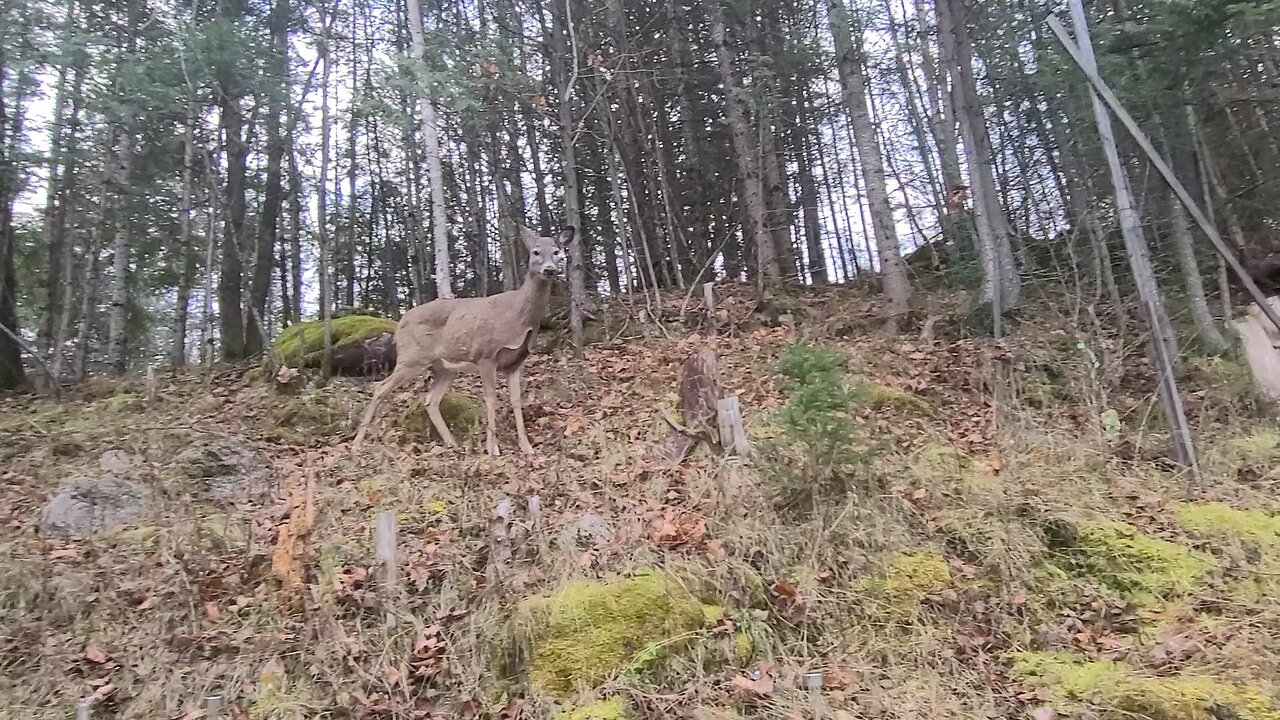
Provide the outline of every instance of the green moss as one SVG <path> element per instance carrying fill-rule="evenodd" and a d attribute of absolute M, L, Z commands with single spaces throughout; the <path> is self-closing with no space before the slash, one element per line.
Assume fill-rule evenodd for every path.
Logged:
<path fill-rule="evenodd" d="M 926 549 L 917 551 L 900 553 L 891 558 L 882 570 L 874 575 L 857 581 L 854 587 L 855 593 L 870 596 L 879 602 L 879 615 L 883 615 L 886 620 L 901 622 L 909 621 L 917 615 L 921 604 L 926 596 L 938 593 L 951 583 L 950 567 L 936 550 Z"/>
<path fill-rule="evenodd" d="M 1149 536 L 1129 524 L 1111 521 L 1078 524 L 1077 529 L 1074 569 L 1116 590 L 1132 600 L 1145 604 L 1152 598 L 1169 598 L 1183 595 L 1195 590 L 1214 565 L 1210 557 L 1173 542 Z"/>
<path fill-rule="evenodd" d="M 1182 502 L 1174 505 L 1173 510 L 1180 526 L 1189 533 L 1198 537 L 1236 542 L 1251 545 L 1265 553 L 1280 549 L 1280 517 L 1259 509 L 1237 509 L 1221 503 L 1207 502 Z"/>
<path fill-rule="evenodd" d="M 726 617 L 725 607 L 717 605 L 703 604 L 702 608 L 704 624 L 708 626 L 714 626 Z"/>
<path fill-rule="evenodd" d="M 127 525 L 115 527 L 107 531 L 105 538 L 116 545 L 123 547 L 148 547 L 154 545 L 163 531 L 161 527 L 153 525 Z"/>
<path fill-rule="evenodd" d="M 919 415 L 927 415 L 931 413 L 931 408 L 927 401 L 911 392 L 872 382 L 857 383 L 849 392 L 853 403 L 875 410 L 888 410 Z"/>
<path fill-rule="evenodd" d="M 1086 661 L 1066 653 L 1025 652 L 1012 654 L 1012 677 L 1030 686 L 1043 688 L 1050 693 L 1050 698 L 1068 711 L 1090 706 L 1103 717 L 1149 718 L 1153 720 L 1213 720 L 1224 717 L 1236 717 L 1242 720 L 1280 720 L 1280 709 L 1258 688 L 1236 685 L 1206 677 L 1183 676 L 1167 677 L 1147 677 L 1124 665 L 1110 661 Z"/>
<path fill-rule="evenodd" d="M 531 651 L 529 674 L 534 685 L 547 692 L 565 693 L 580 687 L 595 687 L 615 673 L 640 668 L 681 642 L 682 638 L 704 626 L 705 618 L 702 604 L 677 582 L 665 574 L 648 571 L 610 582 L 580 581 L 570 584 L 554 595 L 527 599 L 520 604 L 521 628 L 528 639 Z"/>
<path fill-rule="evenodd" d="M 142 399 L 139 395 L 131 393 L 124 393 L 109 397 L 93 403 L 94 409 L 108 412 L 117 413 L 129 411 L 137 408 L 142 403 Z"/>
<path fill-rule="evenodd" d="M 483 426 L 485 415 L 483 404 L 469 396 L 449 391 L 441 400 L 440 411 L 447 427 L 457 436 L 468 436 Z M 417 443 L 438 442 L 439 438 L 422 402 L 414 402 L 401 413 L 396 422 L 404 440 Z"/>
<path fill-rule="evenodd" d="M 626 703 L 623 698 L 616 697 L 560 710 L 554 716 L 555 720 L 623 720 L 628 716 Z"/>
<path fill-rule="evenodd" d="M 311 364 L 311 357 L 323 351 L 323 321 L 318 320 L 295 324 L 284 330 L 272 346 L 279 362 L 290 367 L 303 367 Z M 356 343 L 386 333 L 394 333 L 397 323 L 393 320 L 365 315 L 350 315 L 331 319 L 331 338 L 335 347 Z"/>
<path fill-rule="evenodd" d="M 1247 435 L 1229 440 L 1226 444 L 1229 456 L 1240 461 L 1255 464 L 1273 464 L 1280 463 L 1280 431 L 1269 429 L 1259 429 Z"/>

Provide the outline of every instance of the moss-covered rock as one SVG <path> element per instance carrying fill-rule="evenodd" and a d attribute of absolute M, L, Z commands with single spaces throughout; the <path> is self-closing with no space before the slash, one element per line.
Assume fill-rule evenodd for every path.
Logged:
<path fill-rule="evenodd" d="M 855 583 L 854 593 L 870 597 L 875 603 L 875 614 L 896 622 L 909 622 L 917 616 L 922 602 L 927 596 L 935 594 L 946 588 L 952 580 L 949 566 L 940 553 L 931 548 L 917 551 L 899 553 L 891 558 L 880 571 Z"/>
<path fill-rule="evenodd" d="M 1153 537 L 1126 523 L 1113 521 L 1076 523 L 1072 547 L 1065 548 L 1067 569 L 1078 575 L 1087 576 L 1140 604 L 1148 604 L 1157 599 L 1173 598 L 1187 594 L 1198 588 L 1214 564 L 1209 556 L 1174 542 Z"/>
<path fill-rule="evenodd" d="M 1026 652 L 1011 654 L 1013 677 L 1025 684 L 1045 689 L 1059 708 L 1072 711 L 1088 707 L 1104 718 L 1149 718 L 1153 720 L 1216 720 L 1227 716 L 1243 720 L 1280 720 L 1280 709 L 1262 689 L 1234 684 L 1206 677 L 1177 676 L 1171 677 L 1148 677 L 1120 663 L 1109 661 L 1088 661 L 1070 654 L 1041 652 Z"/>
<path fill-rule="evenodd" d="M 554 716 L 555 720 L 624 720 L 628 717 L 627 704 L 622 697 L 614 697 L 587 704 L 561 709 Z"/>
<path fill-rule="evenodd" d="M 1248 545 L 1267 555 L 1280 550 L 1280 517 L 1259 509 L 1238 509 L 1222 503 L 1208 502 L 1181 502 L 1173 506 L 1174 514 L 1179 524 L 1186 532 L 1201 538 Z"/>
<path fill-rule="evenodd" d="M 468 436 L 483 426 L 486 410 L 481 402 L 462 393 L 448 392 L 441 398 L 440 411 L 447 427 L 457 436 Z M 420 402 L 413 402 L 400 413 L 395 423 L 401 432 L 402 441 L 418 443 L 439 442 L 440 438 L 429 418 L 424 404 Z"/>
<path fill-rule="evenodd" d="M 644 571 L 629 577 L 608 581 L 575 581 L 551 596 L 529 598 L 519 604 L 516 626 L 518 644 L 528 646 L 528 675 L 535 686 L 546 693 L 563 694 L 582 687 L 595 687 L 616 673 L 640 670 L 669 651 L 677 649 L 690 634 L 705 625 L 703 604 L 671 576 L 655 571 Z"/>
<path fill-rule="evenodd" d="M 274 342 L 273 347 L 277 362 L 290 367 L 316 367 L 324 347 L 324 328 L 321 320 L 293 324 L 283 331 Z M 396 327 L 396 321 L 384 318 L 357 314 L 331 319 L 331 335 L 334 348 L 341 348 L 372 340 L 380 336 L 394 334 Z"/>

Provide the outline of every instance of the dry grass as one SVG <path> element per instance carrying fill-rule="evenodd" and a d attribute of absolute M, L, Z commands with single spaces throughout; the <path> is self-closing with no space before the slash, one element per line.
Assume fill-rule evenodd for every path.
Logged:
<path fill-rule="evenodd" d="M 564 353 L 534 357 L 527 374 L 529 431 L 544 458 L 486 457 L 473 445 L 458 450 L 408 445 L 386 420 L 362 457 L 349 456 L 345 433 L 369 396 L 370 384 L 350 380 L 288 398 L 240 381 L 241 372 L 171 378 L 154 408 L 139 399 L 111 400 L 134 386 L 94 382 L 62 405 L 26 400 L 0 400 L 0 499 L 9 531 L 0 542 L 0 697 L 3 717 L 58 718 L 105 681 L 114 687 L 100 712 L 126 718 L 184 717 L 205 694 L 217 693 L 252 718 L 459 716 L 522 706 L 525 717 L 547 717 L 571 698 L 549 697 L 529 689 L 511 616 L 519 600 L 585 579 L 647 567 L 664 569 L 725 614 L 720 622 L 681 640 L 684 650 L 636 672 L 620 670 L 578 699 L 622 698 L 629 714 L 682 718 L 711 708 L 753 717 L 808 717 L 804 672 L 823 669 L 827 709 L 854 718 L 1018 717 L 1053 698 L 1010 675 L 1009 651 L 1055 651 L 1122 662 L 1144 676 L 1213 676 L 1268 692 L 1280 666 L 1280 613 L 1267 602 L 1280 560 L 1245 544 L 1185 532 L 1170 505 L 1190 490 L 1158 455 L 1163 442 L 1139 375 L 1100 372 L 1060 327 L 1025 325 L 1003 346 L 951 338 L 932 348 L 873 332 L 874 304 L 843 290 L 806 296 L 798 333 L 842 351 L 850 376 L 919 397 L 930 411 L 899 413 L 882 402 L 853 404 L 842 416 L 866 443 L 841 467 L 796 466 L 794 442 L 775 422 L 787 398 L 773 365 L 797 335 L 785 327 L 766 327 L 745 295 L 728 294 L 729 326 L 710 341 L 678 297 L 653 312 L 664 324 L 624 323 L 579 361 Z M 1212 555 L 1216 569 L 1185 596 L 1146 606 L 1094 578 L 1066 573 L 1045 529 L 1063 518 L 1115 520 Z M 655 471 L 636 460 L 662 430 L 658 407 L 673 403 L 679 362 L 704 341 L 717 347 L 727 388 L 741 396 L 761 452 L 750 466 L 699 452 L 677 471 Z M 35 530 L 40 506 L 64 479 L 91 470 L 106 449 L 126 450 L 147 460 L 142 476 L 162 499 L 143 523 L 114 535 L 79 541 L 42 540 Z M 1267 474 L 1266 445 L 1239 441 L 1261 426 L 1253 401 L 1197 370 L 1191 377 L 1208 478 L 1196 494 L 1273 512 L 1279 478 Z M 231 506 L 203 501 L 175 459 L 183 449 L 225 435 L 263 442 L 279 484 L 264 499 Z M 316 520 L 302 547 L 303 588 L 283 594 L 269 571 L 287 479 L 314 473 Z M 381 509 L 397 513 L 401 572 L 396 587 L 383 585 L 374 555 L 372 520 Z M 943 558 L 946 582 L 902 595 L 892 560 L 904 551 Z M 837 482 L 812 483 L 804 503 L 779 504 L 815 468 Z M 1119 410 L 1123 436 L 1108 439 L 1098 416 L 1108 407 Z M 1103 717 L 1118 711 L 1085 703 L 1067 711 Z M 499 442 L 511 453 L 516 447 L 504 412 Z"/>

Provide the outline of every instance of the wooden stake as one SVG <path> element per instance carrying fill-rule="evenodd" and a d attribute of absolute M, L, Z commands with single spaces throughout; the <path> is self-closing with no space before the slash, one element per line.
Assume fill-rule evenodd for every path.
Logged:
<path fill-rule="evenodd" d="M 714 282 L 707 282 L 703 284 L 703 298 L 710 326 L 714 331 L 718 325 L 716 299 L 714 289 Z"/>
<path fill-rule="evenodd" d="M 205 698 L 205 720 L 214 720 L 220 713 L 223 699 L 221 695 L 212 695 Z"/>
<path fill-rule="evenodd" d="M 86 699 L 81 701 L 76 708 L 75 714 L 76 720 L 90 720 L 92 711 L 91 708 L 91 701 Z"/>
<path fill-rule="evenodd" d="M 148 403 L 154 403 L 158 396 L 158 385 L 154 366 L 148 366 L 146 374 L 146 396 Z"/>
<path fill-rule="evenodd" d="M 735 455 L 744 459 L 750 457 L 751 449 L 746 434 L 741 413 L 739 400 L 737 396 L 730 396 L 718 400 L 717 405 L 718 423 L 721 443 L 726 451 L 730 451 Z"/>
<path fill-rule="evenodd" d="M 382 582 L 389 589 L 394 588 L 397 580 L 398 572 L 396 552 L 397 542 L 397 522 L 395 513 L 391 511 L 380 511 L 376 517 L 375 538 L 376 559 L 382 571 Z"/>

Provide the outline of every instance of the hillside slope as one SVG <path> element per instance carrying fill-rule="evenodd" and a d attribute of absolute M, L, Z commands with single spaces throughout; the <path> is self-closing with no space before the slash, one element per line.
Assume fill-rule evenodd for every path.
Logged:
<path fill-rule="evenodd" d="M 526 376 L 527 418 L 539 458 L 520 457 L 505 403 L 500 414 L 501 458 L 486 457 L 473 432 L 458 450 L 435 445 L 417 413 L 422 387 L 399 395 L 358 457 L 346 445 L 373 384 L 349 379 L 288 394 L 244 379 L 243 367 L 165 378 L 153 401 L 138 382 L 88 382 L 62 404 L 28 398 L 0 400 L 0 508 L 0 716 L 67 718 L 80 698 L 95 697 L 95 717 L 198 718 L 204 696 L 223 695 L 230 718 L 811 717 L 816 696 L 825 718 L 1097 717 L 1280 719 L 1280 516 L 1280 430 L 1254 406 L 1230 361 L 1192 361 L 1186 382 L 1205 467 L 1204 485 L 1193 489 L 1169 464 L 1137 350 L 1028 322 L 1006 342 L 884 337 L 872 328 L 873 301 L 849 291 L 829 291 L 795 306 L 759 308 L 730 292 L 718 335 L 709 335 L 675 297 L 653 312 L 667 323 L 617 322 L 578 359 L 559 347 L 531 358 Z M 701 449 L 675 471 L 649 465 L 646 451 L 666 430 L 662 409 L 674 405 L 680 364 L 702 346 L 717 351 L 725 389 L 740 396 L 755 451 L 748 464 Z M 388 585 L 375 556 L 374 518 L 392 511 L 398 526 L 398 578 Z M 458 382 L 460 394 L 478 397 L 474 378 Z M 805 689 L 814 671 L 822 671 L 822 690 Z"/>

